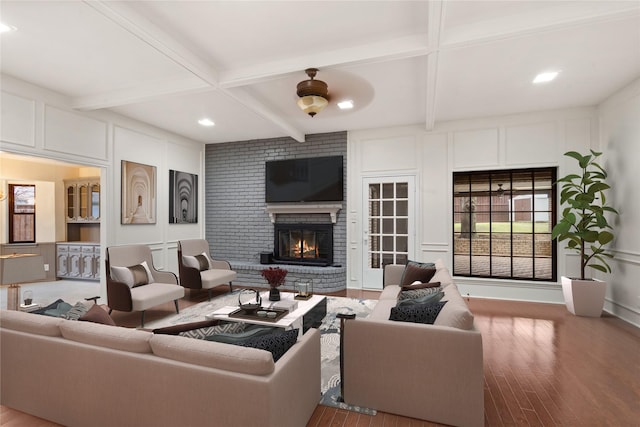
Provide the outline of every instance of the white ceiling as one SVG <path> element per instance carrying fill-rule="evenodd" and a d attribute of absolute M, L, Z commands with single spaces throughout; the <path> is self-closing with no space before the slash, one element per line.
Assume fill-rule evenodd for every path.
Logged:
<path fill-rule="evenodd" d="M 287 136 L 303 141 L 306 134 L 416 124 L 429 128 L 442 121 L 550 109 L 595 105 L 640 76 L 640 1 L 14 1 L 0 1 L 0 20 L 18 30 L 1 35 L 0 72 L 67 95 L 78 110 L 108 109 L 198 141 L 209 143 Z M 304 68 L 319 67 L 318 79 L 327 82 L 332 103 L 312 119 L 296 107 L 295 85 L 306 78 Z M 537 72 L 562 70 L 555 82 L 535 86 L 530 83 Z M 349 111 L 339 111 L 336 101 L 353 98 L 356 107 Z M 216 126 L 207 129 L 196 123 L 203 115 L 215 120 Z"/>

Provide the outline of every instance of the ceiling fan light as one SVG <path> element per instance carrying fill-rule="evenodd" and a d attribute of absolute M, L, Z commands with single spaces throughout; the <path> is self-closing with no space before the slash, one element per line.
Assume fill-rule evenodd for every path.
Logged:
<path fill-rule="evenodd" d="M 312 117 L 316 114 L 322 111 L 328 104 L 328 100 L 323 97 L 314 95 L 307 95 L 309 96 L 304 96 L 298 99 L 297 104 L 304 112 L 308 114 Z"/>
<path fill-rule="evenodd" d="M 298 106 L 306 113 L 312 117 L 316 114 L 324 109 L 328 104 L 328 87 L 326 83 L 320 80 L 315 80 L 315 77 L 318 70 L 314 68 L 310 68 L 305 70 L 310 80 L 301 81 L 297 86 L 297 94 L 299 98 L 297 102 Z"/>

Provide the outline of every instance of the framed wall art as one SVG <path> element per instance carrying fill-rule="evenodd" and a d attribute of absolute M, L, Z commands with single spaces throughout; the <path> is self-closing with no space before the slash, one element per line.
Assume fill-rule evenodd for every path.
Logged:
<path fill-rule="evenodd" d="M 128 161 L 122 159 L 121 166 L 122 171 L 121 192 L 121 224 L 156 224 L 156 167 Z"/>
<path fill-rule="evenodd" d="M 198 175 L 173 170 L 169 170 L 169 223 L 198 223 Z"/>

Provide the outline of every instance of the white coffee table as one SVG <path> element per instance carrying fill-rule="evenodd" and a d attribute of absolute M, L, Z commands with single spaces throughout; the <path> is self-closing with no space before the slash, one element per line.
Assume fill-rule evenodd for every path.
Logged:
<path fill-rule="evenodd" d="M 321 295 L 314 295 L 306 300 L 295 300 L 298 304 L 296 309 L 288 313 L 277 321 L 263 320 L 259 318 L 252 319 L 231 317 L 229 315 L 238 309 L 238 306 L 224 306 L 204 316 L 208 320 L 215 319 L 236 322 L 240 322 L 266 326 L 279 327 L 285 329 L 299 329 L 299 336 L 302 336 L 313 324 L 322 320 L 326 314 L 326 297 Z M 262 301 L 262 307 L 268 309 L 272 302 L 268 300 L 269 291 L 261 293 Z M 281 301 L 294 300 L 294 293 L 281 292 Z"/>

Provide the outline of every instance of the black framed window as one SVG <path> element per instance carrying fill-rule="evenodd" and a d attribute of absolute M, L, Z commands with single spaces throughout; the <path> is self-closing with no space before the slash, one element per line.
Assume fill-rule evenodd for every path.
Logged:
<path fill-rule="evenodd" d="M 533 168 L 508 170 L 461 172 L 453 172 L 453 240 L 454 246 L 453 269 L 455 275 L 463 276 L 526 280 L 557 281 L 556 243 L 551 238 L 551 232 L 556 220 L 556 168 Z"/>
<path fill-rule="evenodd" d="M 25 185 L 9 184 L 9 243 L 35 243 L 36 239 L 35 232 L 35 215 L 36 211 L 35 198 L 35 185 Z"/>

